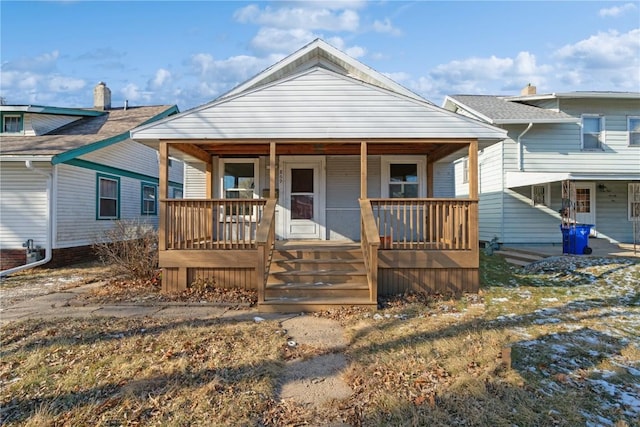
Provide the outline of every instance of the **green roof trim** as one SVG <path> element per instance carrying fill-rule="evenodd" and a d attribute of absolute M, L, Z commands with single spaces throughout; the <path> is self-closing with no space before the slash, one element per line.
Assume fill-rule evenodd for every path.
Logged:
<path fill-rule="evenodd" d="M 159 178 L 131 171 L 119 168 L 80 159 L 72 159 L 64 163 L 68 165 L 79 167 L 121 177 L 126 177 L 152 184 L 159 184 Z M 167 186 L 181 188 L 184 186 L 180 182 L 169 181 Z"/>
<path fill-rule="evenodd" d="M 57 107 L 49 107 L 45 106 L 42 111 L 36 112 L 36 114 L 52 114 L 63 115 L 84 116 L 91 117 L 100 116 L 106 114 L 106 111 L 96 110 L 90 110 L 69 108 Z"/>
<path fill-rule="evenodd" d="M 69 163 L 69 161 L 75 159 L 80 156 L 105 148 L 116 143 L 121 142 L 130 138 L 130 130 L 115 136 L 102 140 L 80 147 L 55 155 L 52 159 L 52 164 L 54 165 L 64 163 Z M 179 112 L 178 108 L 174 105 L 163 112 L 147 120 L 139 125 L 139 126 L 159 120 Z"/>

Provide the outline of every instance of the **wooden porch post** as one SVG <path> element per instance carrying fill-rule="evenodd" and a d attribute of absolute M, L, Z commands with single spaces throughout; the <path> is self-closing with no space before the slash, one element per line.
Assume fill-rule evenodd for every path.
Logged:
<path fill-rule="evenodd" d="M 469 198 L 474 199 L 478 199 L 478 144 L 476 139 L 469 144 L 468 162 L 469 184 Z"/>
<path fill-rule="evenodd" d="M 159 163 L 159 196 L 160 200 L 164 200 L 168 198 L 168 181 L 169 173 L 168 162 L 169 144 L 165 142 L 161 142 L 159 145 L 159 152 L 160 156 Z M 162 251 L 167 249 L 166 234 L 167 208 L 166 203 L 167 202 L 161 201 L 159 214 L 158 241 L 158 249 Z"/>
<path fill-rule="evenodd" d="M 206 184 L 206 193 L 205 197 L 208 199 L 213 199 L 213 166 L 211 158 L 206 164 L 205 174 Z"/>
<path fill-rule="evenodd" d="M 270 168 L 269 181 L 270 179 L 269 188 L 269 199 L 276 199 L 276 142 L 270 142 L 270 149 L 269 162 Z"/>
<path fill-rule="evenodd" d="M 471 250 L 477 253 L 479 249 L 479 218 L 478 209 L 479 187 L 478 151 L 478 145 L 477 140 L 474 140 L 469 143 L 468 163 L 469 185 L 469 198 L 477 202 L 470 205 L 470 246 Z"/>
<path fill-rule="evenodd" d="M 427 171 L 426 169 L 427 177 L 427 196 L 428 198 L 432 198 L 434 193 L 433 189 L 434 187 L 434 163 L 428 160 L 427 158 Z"/>
<path fill-rule="evenodd" d="M 368 154 L 367 146 L 367 142 L 363 141 L 361 143 L 361 181 L 360 185 L 361 189 L 360 198 L 363 199 L 367 199 L 367 177 L 368 173 L 367 168 L 367 152 Z"/>

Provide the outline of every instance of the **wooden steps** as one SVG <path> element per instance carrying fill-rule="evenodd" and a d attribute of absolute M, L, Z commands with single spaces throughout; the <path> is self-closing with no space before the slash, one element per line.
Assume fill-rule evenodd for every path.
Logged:
<path fill-rule="evenodd" d="M 525 266 L 537 261 L 541 260 L 545 258 L 545 256 L 534 252 L 519 249 L 515 249 L 507 247 L 503 247 L 503 248 L 494 252 L 494 254 L 500 255 L 504 257 L 506 261 L 512 264 L 520 266 Z"/>
<path fill-rule="evenodd" d="M 260 310 L 276 312 L 305 312 L 325 310 L 330 308 L 355 306 L 376 308 L 378 303 L 370 301 L 365 267 L 360 247 L 352 244 L 338 245 L 305 243 L 289 244 L 277 247 L 274 251 L 265 293 L 265 302 L 260 304 Z"/>

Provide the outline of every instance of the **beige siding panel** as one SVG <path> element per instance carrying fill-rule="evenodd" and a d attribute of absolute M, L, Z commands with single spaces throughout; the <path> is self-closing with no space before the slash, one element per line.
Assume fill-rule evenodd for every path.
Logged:
<path fill-rule="evenodd" d="M 226 99 L 219 102 L 158 123 L 135 132 L 135 138 L 153 139 L 174 138 L 391 138 L 431 138 L 494 138 L 502 135 L 493 128 L 444 110 L 430 104 L 424 103 L 347 78 L 323 69 L 315 69 L 310 71 L 231 99 Z"/>
<path fill-rule="evenodd" d="M 35 245 L 45 247 L 47 225 L 46 221 L 47 201 L 46 192 L 47 186 L 45 177 L 27 170 L 23 162 L 3 162 L 0 168 L 0 249 L 22 249 L 22 244 L 28 239 L 33 239 Z M 49 165 L 34 162 L 34 167 L 46 171 L 51 171 Z"/>

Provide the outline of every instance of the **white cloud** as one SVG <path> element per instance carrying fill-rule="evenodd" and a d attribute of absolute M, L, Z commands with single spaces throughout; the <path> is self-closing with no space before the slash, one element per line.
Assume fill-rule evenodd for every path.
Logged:
<path fill-rule="evenodd" d="M 326 30 L 333 31 L 344 31 L 353 32 L 357 30 L 359 26 L 359 17 L 358 13 L 351 9 L 339 10 L 331 9 L 327 7 L 319 7 L 315 4 L 311 3 L 300 3 L 300 7 L 282 7 L 274 9 L 268 6 L 263 9 L 256 5 L 250 5 L 236 11 L 234 17 L 239 23 L 251 23 L 269 27 L 284 29 Z"/>
<path fill-rule="evenodd" d="M 626 90 L 637 91 L 640 87 L 640 28 L 622 34 L 615 31 L 602 32 L 571 45 L 565 45 L 555 52 L 554 57 L 557 61 L 558 76 L 563 83 L 573 85 L 584 85 L 593 90 Z"/>
<path fill-rule="evenodd" d="M 359 58 L 363 57 L 366 53 L 366 49 L 360 46 L 351 46 L 353 47 L 348 47 L 345 52 L 345 53 L 353 58 Z"/>
<path fill-rule="evenodd" d="M 385 18 L 384 21 L 374 20 L 373 27 L 374 31 L 381 33 L 387 33 L 396 36 L 398 36 L 402 34 L 401 30 L 393 26 L 391 22 L 388 18 Z"/>
<path fill-rule="evenodd" d="M 302 29 L 281 29 L 265 27 L 260 29 L 251 41 L 251 45 L 257 52 L 279 52 L 283 54 L 289 54 L 297 50 L 320 36 L 308 30 Z"/>
<path fill-rule="evenodd" d="M 638 63 L 640 56 L 640 29 L 634 29 L 625 34 L 621 34 L 616 31 L 602 32 L 571 45 L 566 45 L 561 48 L 555 53 L 555 57 L 563 61 L 569 62 L 576 66 L 592 68 L 611 68 L 623 66 L 634 63 Z"/>
<path fill-rule="evenodd" d="M 86 86 L 86 82 L 84 80 L 71 77 L 57 75 L 47 77 L 47 86 L 50 92 L 70 92 L 78 91 L 82 89 Z"/>
<path fill-rule="evenodd" d="M 59 51 L 56 50 L 51 52 L 42 54 L 35 57 L 22 57 L 15 60 L 3 62 L 2 65 L 2 71 L 12 71 L 41 72 L 49 72 L 55 70 L 57 65 L 57 61 L 59 57 Z"/>
<path fill-rule="evenodd" d="M 148 86 L 151 88 L 158 89 L 162 87 L 166 84 L 170 82 L 172 76 L 170 71 L 163 68 L 161 68 L 156 71 L 154 78 L 150 81 Z"/>
<path fill-rule="evenodd" d="M 135 83 L 129 83 L 120 90 L 120 94 L 121 93 L 124 99 L 128 100 L 128 101 L 140 104 L 145 104 L 149 102 L 151 98 L 151 93 L 146 91 L 141 90 Z"/>
<path fill-rule="evenodd" d="M 636 5 L 632 3 L 627 3 L 621 6 L 615 6 L 608 8 L 600 9 L 599 15 L 603 17 L 616 17 L 621 15 L 626 12 L 633 11 L 637 9 Z"/>

